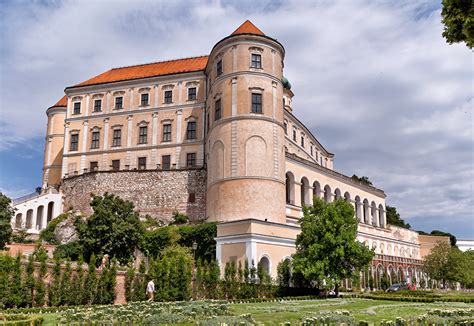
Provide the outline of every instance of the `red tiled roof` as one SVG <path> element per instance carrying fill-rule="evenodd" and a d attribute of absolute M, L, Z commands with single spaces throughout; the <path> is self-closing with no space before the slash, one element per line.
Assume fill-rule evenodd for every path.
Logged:
<path fill-rule="evenodd" d="M 262 35 L 266 35 L 251 22 L 248 20 L 247 20 L 237 28 L 231 35 L 246 34 L 251 34 Z"/>
<path fill-rule="evenodd" d="M 67 97 L 65 94 L 57 103 L 52 106 L 53 107 L 66 107 L 67 105 Z"/>
<path fill-rule="evenodd" d="M 205 69 L 208 60 L 208 56 L 200 56 L 189 58 L 172 60 L 146 64 L 124 67 L 112 69 L 74 86 L 73 87 L 107 83 L 128 80 L 165 75 L 190 72 L 201 71 Z"/>

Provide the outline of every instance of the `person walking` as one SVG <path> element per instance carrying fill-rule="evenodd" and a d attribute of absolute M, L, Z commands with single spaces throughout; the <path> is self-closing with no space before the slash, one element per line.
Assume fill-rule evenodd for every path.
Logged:
<path fill-rule="evenodd" d="M 146 291 L 148 296 L 148 302 L 154 301 L 154 297 L 155 287 L 153 280 L 150 280 L 147 285 Z"/>

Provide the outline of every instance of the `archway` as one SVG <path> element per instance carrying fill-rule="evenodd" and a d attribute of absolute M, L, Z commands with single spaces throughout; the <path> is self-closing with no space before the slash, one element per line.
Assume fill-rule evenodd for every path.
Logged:
<path fill-rule="evenodd" d="M 385 212 L 384 208 L 382 204 L 379 204 L 378 211 L 379 209 L 379 226 L 381 227 L 385 227 Z"/>
<path fill-rule="evenodd" d="M 307 178 L 305 177 L 304 177 L 300 179 L 301 185 L 301 206 L 309 205 L 310 204 L 309 187 L 309 182 Z"/>
<path fill-rule="evenodd" d="M 16 213 L 15 224 L 15 228 L 21 228 L 22 226 L 22 213 L 18 213 L 17 215 Z"/>
<path fill-rule="evenodd" d="M 369 203 L 367 199 L 364 199 L 363 204 L 363 220 L 365 224 L 369 224 Z"/>
<path fill-rule="evenodd" d="M 377 214 L 377 207 L 374 201 L 372 201 L 371 206 L 371 221 L 373 226 L 377 226 L 378 219 Z"/>
<path fill-rule="evenodd" d="M 286 203 L 292 205 L 294 205 L 294 185 L 295 181 L 294 174 L 291 172 L 287 172 L 286 175 Z"/>
<path fill-rule="evenodd" d="M 36 223 L 36 228 L 37 230 L 41 230 L 42 228 L 43 218 L 44 206 L 42 205 L 37 208 Z"/>
<path fill-rule="evenodd" d="M 27 229 L 31 229 L 33 227 L 32 223 L 33 225 L 33 211 L 34 210 L 30 209 L 27 211 L 26 220 L 26 227 Z"/>
<path fill-rule="evenodd" d="M 362 222 L 361 205 L 361 200 L 359 196 L 356 196 L 355 199 L 355 212 L 356 218 L 358 222 Z"/>
<path fill-rule="evenodd" d="M 341 194 L 341 190 L 338 188 L 336 188 L 335 191 L 335 200 L 341 199 L 342 198 Z"/>
<path fill-rule="evenodd" d="M 330 203 L 332 201 L 332 197 L 331 188 L 329 185 L 326 185 L 324 188 L 324 199 L 326 203 Z"/>
<path fill-rule="evenodd" d="M 52 220 L 54 211 L 54 201 L 53 203 L 52 201 L 48 203 L 47 219 L 47 223 L 48 225 L 51 220 Z"/>
<path fill-rule="evenodd" d="M 319 182 L 318 181 L 314 181 L 313 184 L 313 196 L 319 198 L 321 198 L 321 187 Z"/>
<path fill-rule="evenodd" d="M 268 257 L 266 256 L 264 256 L 260 259 L 259 264 L 260 266 L 264 272 L 268 275 L 270 275 L 270 261 Z"/>

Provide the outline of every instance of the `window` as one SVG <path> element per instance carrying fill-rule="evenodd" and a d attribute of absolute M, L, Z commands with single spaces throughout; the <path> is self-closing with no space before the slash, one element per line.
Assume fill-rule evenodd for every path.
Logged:
<path fill-rule="evenodd" d="M 318 160 L 318 152 L 316 149 L 315 154 L 315 158 L 317 162 Z"/>
<path fill-rule="evenodd" d="M 293 130 L 293 141 L 296 142 L 297 138 L 296 130 Z"/>
<path fill-rule="evenodd" d="M 287 127 L 287 123 L 285 121 L 284 123 L 284 127 L 285 135 L 289 134 L 288 133 Z"/>
<path fill-rule="evenodd" d="M 146 169 L 146 157 L 139 157 L 138 160 L 138 169 L 142 170 Z"/>
<path fill-rule="evenodd" d="M 77 151 L 78 149 L 78 144 L 79 134 L 71 134 L 70 149 L 70 151 Z"/>
<path fill-rule="evenodd" d="M 123 97 L 119 96 L 121 97 L 116 97 L 115 100 L 115 109 L 118 110 L 123 108 Z"/>
<path fill-rule="evenodd" d="M 222 60 L 219 60 L 216 65 L 216 76 L 220 76 L 223 72 L 222 64 Z"/>
<path fill-rule="evenodd" d="M 76 115 L 80 114 L 81 112 L 81 104 L 80 102 L 76 102 L 75 104 L 74 102 L 73 114 Z"/>
<path fill-rule="evenodd" d="M 90 170 L 91 172 L 99 170 L 98 169 L 98 163 L 97 161 L 94 161 L 90 162 Z"/>
<path fill-rule="evenodd" d="M 262 113 L 262 94 L 256 93 L 252 93 L 252 113 Z"/>
<path fill-rule="evenodd" d="M 167 104 L 172 103 L 172 91 L 170 90 L 166 91 L 165 90 L 164 97 L 164 103 Z"/>
<path fill-rule="evenodd" d="M 196 100 L 197 96 L 195 95 L 197 95 L 196 88 L 194 87 L 190 88 L 188 88 L 188 101 L 191 101 Z"/>
<path fill-rule="evenodd" d="M 259 54 L 252 54 L 251 57 L 251 67 L 254 68 L 262 68 L 261 61 L 261 55 Z"/>
<path fill-rule="evenodd" d="M 91 149 L 97 149 L 99 148 L 100 132 L 96 131 L 97 132 L 92 132 L 91 143 Z"/>
<path fill-rule="evenodd" d="M 112 170 L 115 171 L 119 171 L 120 167 L 120 160 L 112 160 Z"/>
<path fill-rule="evenodd" d="M 311 156 L 313 156 L 313 148 L 311 145 L 310 149 L 311 153 Z"/>
<path fill-rule="evenodd" d="M 139 144 L 146 144 L 147 142 L 147 127 L 145 126 L 139 128 Z"/>
<path fill-rule="evenodd" d="M 189 121 L 187 125 L 187 139 L 190 140 L 196 139 L 196 122 L 194 121 Z"/>
<path fill-rule="evenodd" d="M 222 114 L 221 103 L 221 99 L 219 99 L 215 101 L 215 120 L 217 120 L 221 119 Z"/>
<path fill-rule="evenodd" d="M 147 93 L 143 93 L 145 94 L 141 94 L 141 106 L 147 106 L 149 102 L 149 94 Z"/>
<path fill-rule="evenodd" d="M 192 167 L 196 166 L 196 153 L 187 153 L 187 161 L 186 166 L 188 167 Z"/>
<path fill-rule="evenodd" d="M 100 99 L 94 101 L 94 107 L 93 112 L 101 112 L 102 100 Z"/>
<path fill-rule="evenodd" d="M 120 147 L 121 145 L 121 129 L 116 129 L 114 130 L 113 131 L 113 138 L 112 147 Z"/>
<path fill-rule="evenodd" d="M 171 142 L 171 124 L 164 124 L 163 127 L 163 142 Z"/>
<path fill-rule="evenodd" d="M 305 139 L 303 135 L 301 137 L 301 146 L 304 147 L 305 145 Z"/>
<path fill-rule="evenodd" d="M 169 155 L 163 155 L 162 158 L 162 169 L 165 170 L 169 170 L 171 166 L 171 156 Z"/>
<path fill-rule="evenodd" d="M 189 193 L 188 196 L 188 203 L 195 203 L 195 193 Z"/>
<path fill-rule="evenodd" d="M 210 126 L 210 113 L 207 114 L 206 128 L 207 132 L 209 132 Z"/>

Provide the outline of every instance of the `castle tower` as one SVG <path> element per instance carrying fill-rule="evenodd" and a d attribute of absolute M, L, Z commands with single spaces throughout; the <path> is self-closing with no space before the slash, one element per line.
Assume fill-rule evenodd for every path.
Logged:
<path fill-rule="evenodd" d="M 46 189 L 49 187 L 58 185 L 61 180 L 62 157 L 64 142 L 64 124 L 66 116 L 67 97 L 65 96 L 56 103 L 56 104 L 47 109 L 46 113 L 48 118 L 45 145 L 44 162 L 43 167 L 42 188 Z"/>
<path fill-rule="evenodd" d="M 207 131 L 206 146 L 208 174 L 207 213 L 208 220 L 225 222 L 250 219 L 279 223 L 285 223 L 285 182 L 282 75 L 284 54 L 284 47 L 277 41 L 267 36 L 248 20 L 230 35 L 217 43 L 211 51 L 206 69 L 207 81 L 206 127 Z"/>

